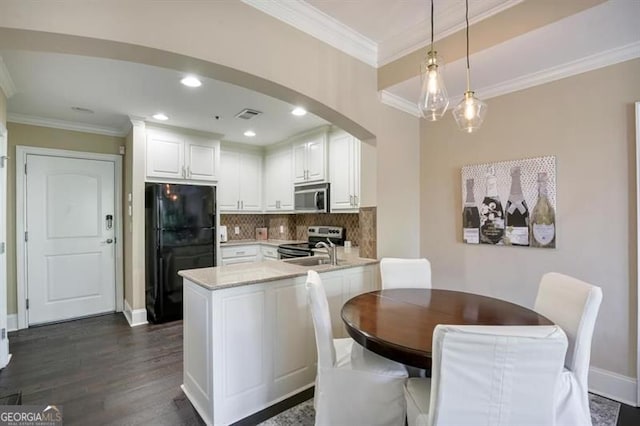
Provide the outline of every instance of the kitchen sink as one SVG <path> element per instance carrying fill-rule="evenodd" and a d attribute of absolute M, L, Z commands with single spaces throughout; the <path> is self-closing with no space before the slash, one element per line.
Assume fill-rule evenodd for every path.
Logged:
<path fill-rule="evenodd" d="M 301 266 L 311 266 L 330 265 L 330 260 L 328 257 L 316 256 L 308 256 L 306 257 L 301 257 L 289 259 L 285 260 L 285 262 Z"/>

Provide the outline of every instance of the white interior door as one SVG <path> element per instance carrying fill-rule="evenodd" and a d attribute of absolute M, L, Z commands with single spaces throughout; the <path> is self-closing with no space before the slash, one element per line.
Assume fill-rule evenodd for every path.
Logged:
<path fill-rule="evenodd" d="M 26 193 L 26 221 L 28 324 L 36 324 L 58 321 L 115 310 L 115 166 L 114 162 L 29 154 L 27 158 Z"/>

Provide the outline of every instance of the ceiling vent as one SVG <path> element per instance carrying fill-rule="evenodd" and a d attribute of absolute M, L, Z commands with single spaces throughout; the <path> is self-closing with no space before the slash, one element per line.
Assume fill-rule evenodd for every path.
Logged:
<path fill-rule="evenodd" d="M 234 116 L 237 118 L 243 119 L 245 120 L 249 120 L 257 116 L 262 114 L 262 112 L 255 110 L 249 109 L 245 109 Z"/>

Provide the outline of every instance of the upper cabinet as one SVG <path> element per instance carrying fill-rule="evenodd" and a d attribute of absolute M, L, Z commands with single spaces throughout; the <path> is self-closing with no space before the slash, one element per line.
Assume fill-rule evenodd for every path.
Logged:
<path fill-rule="evenodd" d="M 224 147 L 220 154 L 221 161 L 220 174 L 218 188 L 218 205 L 221 212 L 249 212 L 262 211 L 262 154 L 258 152 L 248 151 Z"/>
<path fill-rule="evenodd" d="M 206 182 L 217 181 L 220 161 L 220 140 L 199 135 L 184 133 L 171 129 L 147 127 L 146 133 L 147 137 L 146 146 L 146 174 L 148 180 L 166 179 L 183 181 Z"/>
<path fill-rule="evenodd" d="M 343 131 L 334 133 L 330 136 L 329 147 L 329 166 L 330 172 L 331 194 L 330 200 L 331 206 L 331 211 L 358 211 L 360 204 L 360 161 L 361 143 L 358 139 Z"/>
<path fill-rule="evenodd" d="M 266 211 L 275 212 L 282 212 L 293 211 L 293 177 L 292 150 L 288 148 L 267 152 L 265 156 L 264 190 L 265 196 L 265 207 Z"/>
<path fill-rule="evenodd" d="M 322 181 L 326 181 L 327 138 L 326 131 L 322 131 L 324 132 L 311 134 L 307 137 L 301 138 L 294 142 L 292 151 L 294 159 L 294 183 L 298 184 Z"/>

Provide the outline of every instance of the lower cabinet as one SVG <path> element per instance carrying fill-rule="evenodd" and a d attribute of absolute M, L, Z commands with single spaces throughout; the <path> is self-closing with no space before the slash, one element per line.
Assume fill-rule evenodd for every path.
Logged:
<path fill-rule="evenodd" d="M 184 392 L 207 424 L 224 425 L 233 423 L 272 405 L 286 397 L 313 386 L 316 374 L 316 353 L 314 331 L 305 285 L 306 276 L 211 291 L 185 279 L 184 286 Z M 324 273 L 320 273 L 329 301 L 334 338 L 347 336 L 340 316 L 342 305 L 354 295 L 373 290 L 378 288 L 377 265 L 368 265 Z"/>
<path fill-rule="evenodd" d="M 252 244 L 248 245 L 237 245 L 221 248 L 221 262 L 223 266 L 233 264 L 255 262 L 260 260 L 260 246 L 257 244 Z"/>

